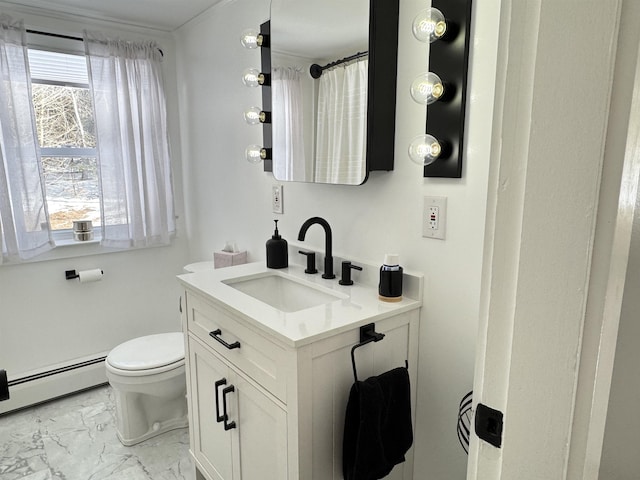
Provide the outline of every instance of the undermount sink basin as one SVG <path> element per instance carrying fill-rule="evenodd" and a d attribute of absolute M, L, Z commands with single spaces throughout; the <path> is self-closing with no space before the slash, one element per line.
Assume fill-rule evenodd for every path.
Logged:
<path fill-rule="evenodd" d="M 274 273 L 261 276 L 242 277 L 224 280 L 225 284 L 281 311 L 290 313 L 335 301 L 343 297 L 334 295 L 283 276 Z"/>

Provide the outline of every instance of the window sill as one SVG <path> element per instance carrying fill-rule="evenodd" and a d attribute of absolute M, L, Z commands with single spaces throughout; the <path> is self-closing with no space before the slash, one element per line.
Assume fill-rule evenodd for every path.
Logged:
<path fill-rule="evenodd" d="M 127 251 L 127 249 L 118 249 L 105 247 L 100 244 L 100 238 L 89 241 L 76 241 L 71 238 L 59 238 L 54 240 L 55 248 L 30 259 L 13 262 L 7 262 L 0 264 L 0 268 L 4 266 L 31 264 L 46 261 L 76 258 L 79 257 L 97 255 Z"/>
<path fill-rule="evenodd" d="M 56 248 L 73 247 L 77 246 L 94 245 L 99 245 L 101 240 L 100 238 L 94 238 L 93 240 L 85 241 L 78 241 L 71 239 L 67 239 L 55 240 L 55 244 Z"/>
<path fill-rule="evenodd" d="M 105 254 L 130 252 L 146 248 L 155 248 L 168 247 L 174 244 L 175 234 L 173 234 L 170 245 L 153 247 L 135 248 L 120 248 L 106 247 L 102 245 L 100 236 L 89 241 L 76 241 L 72 238 L 66 237 L 62 235 L 54 239 L 55 248 L 30 259 L 26 260 L 8 262 L 0 263 L 0 268 L 19 265 L 31 264 L 45 261 L 60 260 L 89 256 L 93 256 Z"/>

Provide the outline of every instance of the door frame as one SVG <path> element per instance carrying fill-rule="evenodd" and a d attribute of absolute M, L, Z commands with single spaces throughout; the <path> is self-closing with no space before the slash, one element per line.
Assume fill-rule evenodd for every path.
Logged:
<path fill-rule="evenodd" d="M 575 1 L 501 1 L 497 80 L 484 257 L 482 295 L 473 400 L 504 412 L 503 444 L 501 449 L 472 437 L 467 479 L 556 478 L 597 479 L 612 372 L 640 167 L 636 152 L 640 151 L 640 120 L 627 112 L 626 120 L 609 107 L 618 94 L 634 100 L 630 112 L 640 111 L 639 85 L 618 93 L 619 77 L 616 53 L 625 33 L 619 31 L 623 0 L 611 0 L 604 10 L 601 2 L 583 1 L 577 11 Z M 637 39 L 631 68 L 638 79 Z M 613 26 L 607 31 L 593 31 L 598 20 Z M 611 147 L 622 142 L 622 155 Z M 572 40 L 570 52 L 567 46 L 568 31 Z M 613 210 L 616 221 L 604 214 Z M 589 91 L 589 99 L 579 97 Z"/>

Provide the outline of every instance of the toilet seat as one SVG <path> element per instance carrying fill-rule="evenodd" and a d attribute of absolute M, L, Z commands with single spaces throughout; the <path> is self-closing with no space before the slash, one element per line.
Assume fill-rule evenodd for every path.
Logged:
<path fill-rule="evenodd" d="M 178 332 L 145 336 L 133 339 L 119 345 L 112 350 L 107 357 L 106 364 L 107 370 L 115 374 L 125 376 L 137 376 L 152 375 L 169 371 L 183 366 L 185 362 L 184 339 L 183 334 Z"/>

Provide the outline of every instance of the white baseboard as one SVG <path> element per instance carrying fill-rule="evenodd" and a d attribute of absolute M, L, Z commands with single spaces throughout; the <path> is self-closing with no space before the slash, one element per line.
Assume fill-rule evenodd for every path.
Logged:
<path fill-rule="evenodd" d="M 9 376 L 9 389 L 10 399 L 0 402 L 0 415 L 50 400 L 95 386 L 107 383 L 104 361 L 106 353 L 81 359 L 62 365 L 58 365 L 21 375 L 19 379 Z"/>

